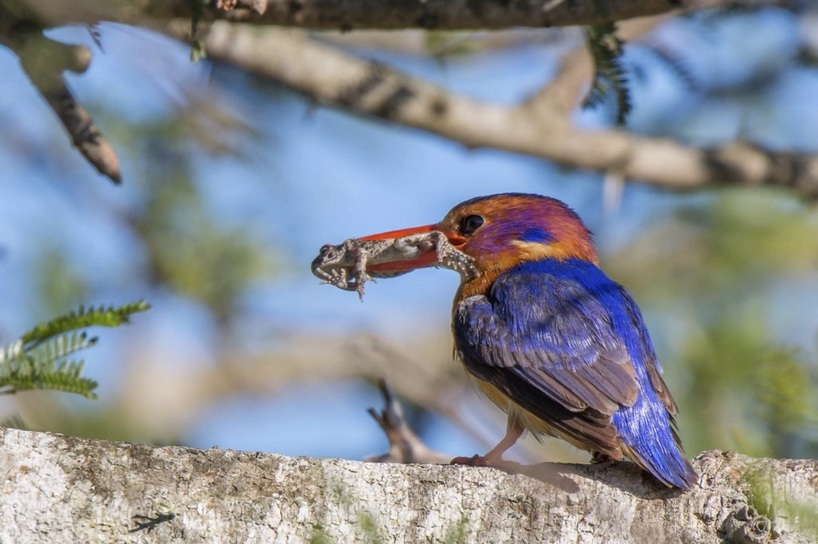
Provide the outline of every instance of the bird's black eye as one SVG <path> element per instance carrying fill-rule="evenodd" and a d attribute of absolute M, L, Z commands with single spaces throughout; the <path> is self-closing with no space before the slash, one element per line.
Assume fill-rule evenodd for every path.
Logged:
<path fill-rule="evenodd" d="M 464 218 L 461 221 L 459 228 L 460 233 L 464 235 L 469 235 L 473 234 L 476 230 L 484 224 L 484 218 L 478 215 L 469 215 Z"/>

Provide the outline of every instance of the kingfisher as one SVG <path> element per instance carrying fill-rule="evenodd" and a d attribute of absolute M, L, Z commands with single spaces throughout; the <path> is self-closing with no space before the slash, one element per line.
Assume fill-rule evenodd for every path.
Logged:
<path fill-rule="evenodd" d="M 470 199 L 454 207 L 439 223 L 367 236 L 360 240 L 383 240 L 439 230 L 453 247 L 471 257 L 479 275 L 463 276 L 453 302 L 452 323 L 456 357 L 486 396 L 508 414 L 506 435 L 486 455 L 455 459 L 455 462 L 501 467 L 503 455 L 527 430 L 539 439 L 545 435 L 555 436 L 591 453 L 595 462 L 628 458 L 668 487 L 688 489 L 698 477 L 686 458 L 674 422 L 679 410 L 661 374 L 661 367 L 640 311 L 630 294 L 601 270 L 591 233 L 577 214 L 562 201 L 535 194 L 507 193 Z M 433 249 L 409 259 L 370 265 L 373 272 L 398 274 L 436 264 Z"/>

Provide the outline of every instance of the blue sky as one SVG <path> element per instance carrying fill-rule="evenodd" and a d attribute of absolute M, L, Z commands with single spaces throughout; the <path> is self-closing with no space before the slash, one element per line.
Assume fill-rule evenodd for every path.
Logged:
<path fill-rule="evenodd" d="M 250 307 L 273 326 L 337 332 L 367 330 L 400 340 L 409 331 L 445 331 L 457 277 L 450 272 L 427 270 L 368 286 L 364 305 L 353 294 L 322 285 L 309 273 L 309 264 L 321 245 L 353 236 L 436 221 L 454 204 L 476 195 L 510 191 L 538 192 L 564 200 L 577 210 L 595 232 L 604 254 L 631 239 L 633 234 L 679 206 L 708 196 L 672 194 L 629 183 L 617 208 L 604 210 L 600 175 L 566 171 L 536 159 L 488 150 L 470 150 L 438 137 L 311 106 L 301 98 L 286 92 L 273 101 L 234 72 L 189 62 L 187 48 L 160 37 L 118 25 L 102 25 L 103 52 L 98 50 L 82 27 L 53 31 L 56 38 L 88 44 L 96 52 L 89 72 L 68 78 L 79 99 L 98 111 L 133 121 L 166 117 L 191 91 L 208 99 L 216 97 L 261 134 L 258 140 L 247 142 L 248 159 L 199 155 L 196 176 L 221 220 L 247 222 L 286 257 L 281 272 L 260 288 Z M 116 225 L 106 207 L 126 209 L 134 205 L 142 158 L 123 154 L 123 187 L 114 187 L 94 172 L 73 149 L 50 111 L 23 76 L 13 55 L 0 49 L 0 67 L 5 77 L 0 107 L 0 247 L 4 248 L 0 268 L 0 333 L 5 341 L 37 319 L 30 268 L 44 242 L 70 247 L 98 287 L 91 302 L 124 302 L 132 298 L 149 297 L 156 308 L 128 330 L 102 332 L 101 346 L 88 354 L 88 373 L 101 381 L 99 409 L 105 409 L 105 397 L 123 386 L 116 362 L 129 334 L 149 335 L 143 341 L 172 353 L 208 355 L 210 321 L 198 306 L 159 294 L 140 293 L 136 285 L 122 292 L 109 278 L 127 276 L 140 261 L 140 248 L 131 234 Z M 737 15 L 703 33 L 694 20 L 676 20 L 647 41 L 655 47 L 682 48 L 701 90 L 692 90 L 650 49 L 634 44 L 627 57 L 642 77 L 635 77 L 632 127 L 644 133 L 662 134 L 670 130 L 687 142 L 712 142 L 742 134 L 770 145 L 814 149 L 818 140 L 818 80 L 813 72 L 794 70 L 762 90 L 737 99 L 703 98 L 705 90 L 730 90 L 792 55 L 798 43 L 798 22 L 783 11 L 767 10 L 764 15 Z M 357 382 L 295 388 L 276 398 L 237 399 L 212 407 L 184 436 L 193 445 L 357 458 L 385 449 L 383 435 L 364 410 L 381 404 L 376 391 Z M 545 43 L 440 62 L 408 55 L 364 53 L 463 93 L 487 100 L 512 103 L 541 86 L 555 72 L 554 47 Z M 441 420 L 430 424 L 428 438 L 435 447 L 460 454 L 482 450 L 484 446 Z M 605 117 L 600 111 L 579 113 L 578 122 L 594 126 Z"/>

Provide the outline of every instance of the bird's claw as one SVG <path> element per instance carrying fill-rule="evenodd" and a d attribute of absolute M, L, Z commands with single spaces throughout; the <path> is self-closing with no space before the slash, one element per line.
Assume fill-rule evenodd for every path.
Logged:
<path fill-rule="evenodd" d="M 450 464 L 455 465 L 480 466 L 488 466 L 488 464 L 485 457 L 476 454 L 470 457 L 468 456 L 460 456 L 456 457 L 451 460 Z"/>
<path fill-rule="evenodd" d="M 495 458 L 489 455 L 478 455 L 476 454 L 470 457 L 464 456 L 454 457 L 450 462 L 451 465 L 457 465 L 477 467 L 490 467 L 495 468 L 509 472 L 517 472 L 523 468 L 523 465 L 517 462 L 506 460 L 501 458 Z"/>

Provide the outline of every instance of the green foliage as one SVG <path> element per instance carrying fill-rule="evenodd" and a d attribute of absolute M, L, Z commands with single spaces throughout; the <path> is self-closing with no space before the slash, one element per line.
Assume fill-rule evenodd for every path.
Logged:
<path fill-rule="evenodd" d="M 97 308 L 80 306 L 79 310 L 37 325 L 6 347 L 0 347 L 0 393 L 10 393 L 34 389 L 47 389 L 74 393 L 89 398 L 95 398 L 93 391 L 97 386 L 96 382 L 81 375 L 84 365 L 83 360 L 69 360 L 68 358 L 78 352 L 94 345 L 97 341 L 97 337 L 89 337 L 85 329 L 92 326 L 116 327 L 128 322 L 131 315 L 151 308 L 147 303 L 141 301 L 117 307 Z"/>
<path fill-rule="evenodd" d="M 137 139 L 128 148 L 136 156 L 157 155 L 156 149 L 162 149 L 156 159 L 149 162 L 139 161 L 143 168 L 140 177 L 145 180 L 141 213 L 129 218 L 146 251 L 147 263 L 147 280 L 156 287 L 168 288 L 202 304 L 213 313 L 218 323 L 227 324 L 237 312 L 243 296 L 253 282 L 269 275 L 273 269 L 268 243 L 259 239 L 248 223 L 227 224 L 207 199 L 195 178 L 195 158 L 181 120 L 175 119 L 169 122 L 129 127 L 128 137 Z M 231 126 L 223 130 L 229 137 Z"/>
<path fill-rule="evenodd" d="M 605 102 L 612 93 L 616 99 L 616 125 L 624 125 L 632 108 L 632 104 L 628 87 L 628 79 L 627 72 L 622 62 L 623 50 L 623 43 L 616 35 L 616 23 L 607 24 L 588 27 L 586 31 L 586 41 L 595 64 L 595 72 L 591 90 L 584 101 L 583 107 L 595 107 Z"/>
<path fill-rule="evenodd" d="M 797 350 L 783 347 L 770 336 L 762 304 L 739 305 L 722 309 L 716 321 L 709 322 L 701 315 L 702 328 L 687 335 L 679 355 L 688 376 L 689 389 L 681 398 L 687 403 L 693 403 L 700 414 L 715 414 L 719 416 L 702 418 L 688 425 L 697 427 L 700 434 L 698 448 L 737 449 L 755 455 L 781 457 L 791 456 L 789 435 L 796 434 L 815 421 L 817 411 L 812 399 L 815 384 L 808 363 Z"/>
<path fill-rule="evenodd" d="M 797 349 L 771 349 L 762 357 L 754 370 L 756 375 L 753 381 L 753 397 L 758 400 L 756 410 L 759 421 L 766 424 L 773 448 L 770 454 L 777 457 L 783 457 L 787 452 L 779 451 L 774 445 L 785 444 L 786 435 L 807 426 L 815 428 L 818 421 L 818 410 L 813 402 L 815 381 L 810 368 Z"/>
<path fill-rule="evenodd" d="M 276 256 L 269 241 L 260 237 L 258 217 L 247 217 L 247 208 L 226 217 L 222 201 L 213 199 L 197 172 L 212 161 L 207 155 L 235 157 L 252 153 L 254 129 L 216 102 L 191 94 L 188 105 L 175 110 L 175 114 L 141 122 L 106 117 L 102 106 L 96 114 L 114 143 L 138 168 L 128 189 L 129 206 L 106 208 L 111 230 L 127 232 L 129 247 L 119 255 L 117 267 L 101 275 L 98 263 L 88 260 L 86 251 L 78 251 L 75 243 L 49 231 L 42 239 L 31 241 L 39 247 L 32 271 L 38 300 L 29 305 L 37 310 L 33 323 L 64 312 L 66 308 L 77 308 L 79 303 L 109 292 L 125 291 L 156 292 L 153 297 L 185 297 L 209 313 L 215 323 L 213 340 L 217 350 L 229 348 L 234 335 L 244 332 L 232 322 L 241 312 L 249 290 L 272 273 Z M 25 414 L 33 428 L 54 430 L 80 436 L 120 440 L 169 443 L 183 442 L 174 429 L 163 429 L 158 436 L 154 426 L 136 420 L 120 393 L 105 410 L 73 406 L 66 410 L 54 394 L 37 403 L 36 415 L 28 407 Z M 255 190 L 270 190 L 267 181 Z"/>
<path fill-rule="evenodd" d="M 204 2 L 196 0 L 189 0 L 191 11 L 191 26 L 190 30 L 191 48 L 190 58 L 192 62 L 197 62 L 206 56 L 203 44 L 199 38 L 199 25 L 204 14 Z"/>
<path fill-rule="evenodd" d="M 37 325 L 32 329 L 26 332 L 21 338 L 24 344 L 24 351 L 39 345 L 47 340 L 52 340 L 63 333 L 94 326 L 117 327 L 127 323 L 133 314 L 150 309 L 150 305 L 143 301 L 138 301 L 117 307 L 110 306 L 106 308 L 102 307 L 98 308 L 80 306 L 78 310 L 43 323 Z M 57 340 L 64 337 L 60 336 Z"/>
<path fill-rule="evenodd" d="M 66 308 L 78 306 L 82 300 L 87 300 L 89 295 L 89 285 L 87 280 L 78 270 L 67 254 L 65 247 L 51 240 L 42 240 L 42 249 L 38 254 L 32 268 L 36 271 L 35 283 L 38 302 L 38 315 L 49 316 L 61 313 Z"/>
<path fill-rule="evenodd" d="M 221 322 L 226 322 L 234 312 L 243 292 L 252 280 L 263 276 L 269 268 L 265 252 L 244 227 L 231 228 L 213 221 L 197 190 L 187 180 L 179 179 L 156 186 L 150 197 L 144 220 L 144 240 L 154 267 L 155 279 L 167 284 L 175 290 L 206 305 Z"/>

